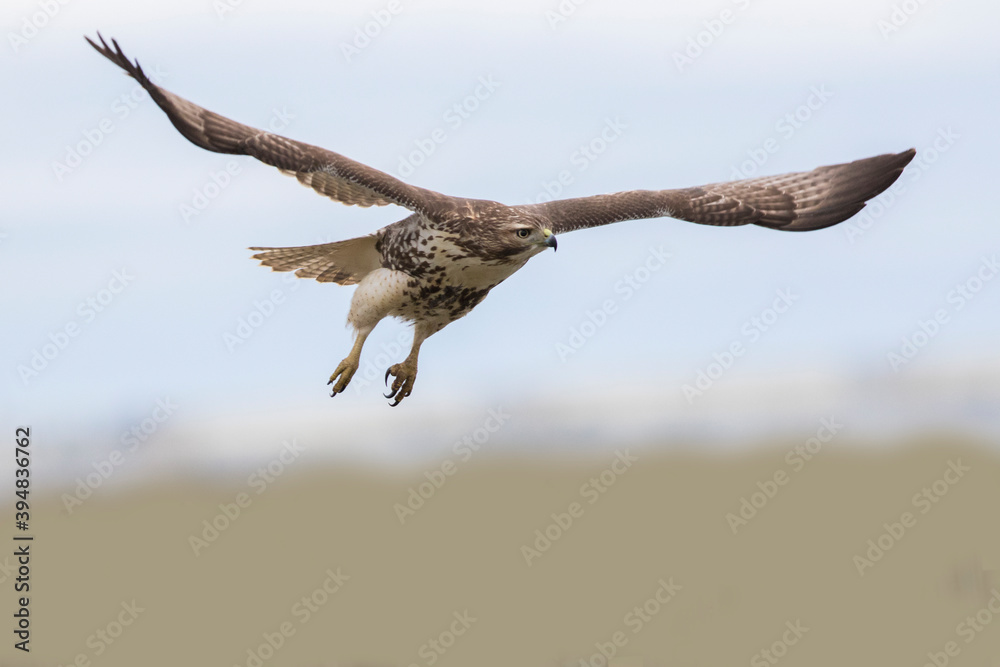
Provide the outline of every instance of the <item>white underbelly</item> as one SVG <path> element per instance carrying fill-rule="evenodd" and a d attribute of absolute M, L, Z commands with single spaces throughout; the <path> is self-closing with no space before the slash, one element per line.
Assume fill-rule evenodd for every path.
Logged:
<path fill-rule="evenodd" d="M 377 322 L 402 306 L 406 296 L 407 283 L 411 278 L 406 273 L 386 268 L 379 268 L 368 273 L 359 283 L 352 297 L 351 306 L 347 322 L 357 329 L 374 327 Z"/>

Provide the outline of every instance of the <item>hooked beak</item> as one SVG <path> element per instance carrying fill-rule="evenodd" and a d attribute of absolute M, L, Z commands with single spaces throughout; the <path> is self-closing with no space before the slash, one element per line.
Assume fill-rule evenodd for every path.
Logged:
<path fill-rule="evenodd" d="M 555 236 L 550 229 L 547 228 L 542 230 L 545 238 L 545 245 L 553 249 L 554 251 L 557 250 L 557 240 Z"/>

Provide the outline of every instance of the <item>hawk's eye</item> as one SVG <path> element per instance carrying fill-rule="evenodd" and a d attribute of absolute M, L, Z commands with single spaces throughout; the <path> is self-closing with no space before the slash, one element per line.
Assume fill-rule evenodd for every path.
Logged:
<path fill-rule="evenodd" d="M 516 235 L 520 238 L 527 238 L 530 234 L 530 228 L 521 228 L 517 230 Z"/>

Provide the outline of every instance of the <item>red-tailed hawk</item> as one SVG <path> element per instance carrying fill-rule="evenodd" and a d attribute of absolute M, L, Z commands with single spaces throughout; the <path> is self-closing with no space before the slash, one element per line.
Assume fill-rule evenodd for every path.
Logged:
<path fill-rule="evenodd" d="M 470 312 L 493 288 L 517 271 L 533 256 L 556 245 L 556 234 L 632 219 L 670 217 L 702 224 L 722 226 L 757 225 L 785 231 L 814 231 L 842 222 L 860 211 L 867 201 L 889 187 L 915 155 L 914 149 L 802 172 L 673 190 L 638 190 L 512 207 L 493 201 L 453 197 L 412 185 L 331 151 L 245 126 L 196 105 L 150 82 L 139 65 L 126 57 L 114 39 L 112 49 L 98 33 L 100 45 L 87 38 L 88 43 L 140 83 L 183 136 L 196 145 L 214 152 L 248 155 L 278 169 L 325 196 L 344 204 L 363 206 L 397 205 L 412 211 L 410 216 L 364 237 L 319 245 L 283 248 L 251 248 L 262 264 L 278 271 L 294 271 L 297 276 L 346 285 L 357 284 L 347 319 L 357 334 L 351 351 L 331 375 L 332 396 L 344 391 L 357 370 L 364 342 L 380 320 L 391 315 L 414 323 L 413 345 L 406 359 L 388 368 L 385 378 L 394 377 L 388 396 L 395 406 L 412 392 L 420 346 L 426 338 Z"/>

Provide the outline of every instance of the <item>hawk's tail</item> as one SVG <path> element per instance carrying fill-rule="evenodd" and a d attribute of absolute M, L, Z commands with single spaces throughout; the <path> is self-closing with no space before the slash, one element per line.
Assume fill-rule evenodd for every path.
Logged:
<path fill-rule="evenodd" d="M 296 276 L 303 278 L 314 278 L 321 282 L 335 282 L 342 285 L 357 284 L 365 275 L 381 266 L 381 258 L 375 246 L 377 239 L 375 234 L 338 242 L 308 246 L 279 248 L 253 247 L 248 249 L 258 251 L 252 258 L 260 260 L 262 265 L 269 266 L 276 271 L 295 271 Z"/>

